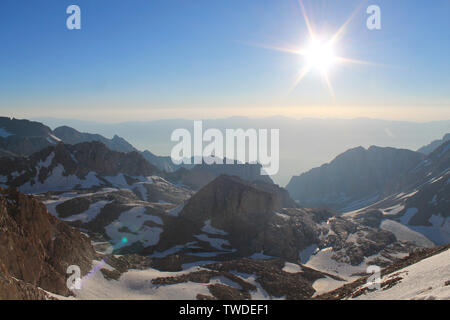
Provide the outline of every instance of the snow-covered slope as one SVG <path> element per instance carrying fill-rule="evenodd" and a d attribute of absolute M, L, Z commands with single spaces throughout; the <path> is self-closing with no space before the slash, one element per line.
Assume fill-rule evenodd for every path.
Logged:
<path fill-rule="evenodd" d="M 352 282 L 315 297 L 318 299 L 347 300 L 347 299 L 368 300 L 408 300 L 412 299 L 429 300 L 439 299 L 450 300 L 450 245 L 416 250 L 409 255 L 393 263 L 380 271 L 379 275 L 367 271 L 365 275 Z"/>
<path fill-rule="evenodd" d="M 384 275 L 381 280 L 381 289 L 372 291 L 370 290 L 354 298 L 361 300 L 402 300 L 409 299 L 422 300 L 433 300 L 437 299 L 450 300 L 450 248 L 448 250 L 420 261 L 397 271 Z M 356 290 L 363 290 L 364 285 Z"/>

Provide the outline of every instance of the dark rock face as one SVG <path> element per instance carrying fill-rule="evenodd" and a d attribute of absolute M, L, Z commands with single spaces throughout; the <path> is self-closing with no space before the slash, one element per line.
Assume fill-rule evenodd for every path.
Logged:
<path fill-rule="evenodd" d="M 196 221 L 202 222 L 209 218 L 220 220 L 213 224 L 219 226 L 237 220 L 243 223 L 253 223 L 255 217 L 262 223 L 271 215 L 274 210 L 281 208 L 281 199 L 274 193 L 267 192 L 261 188 L 258 188 L 250 183 L 242 180 L 237 177 L 222 175 L 216 179 L 191 198 L 184 208 L 180 216 Z"/>
<path fill-rule="evenodd" d="M 326 207 L 341 210 L 353 202 L 358 202 L 350 209 L 357 209 L 368 205 L 388 195 L 386 188 L 397 178 L 418 164 L 424 158 L 422 154 L 408 150 L 404 150 L 392 148 L 382 148 L 373 146 L 366 150 L 361 147 L 351 149 L 336 157 L 333 161 L 318 168 L 313 169 L 299 176 L 294 176 L 286 188 L 294 199 L 300 201 L 301 206 L 312 207 Z"/>
<path fill-rule="evenodd" d="M 25 283 L 61 295 L 68 295 L 69 291 L 66 285 L 66 270 L 69 265 L 78 265 L 84 274 L 88 272 L 95 254 L 88 238 L 75 229 L 70 227 L 49 214 L 45 206 L 34 198 L 23 194 L 11 189 L 5 190 L 1 189 L 0 201 L 0 273 L 21 280 Z M 19 295 L 35 297 L 39 294 L 34 290 L 28 291 L 28 285 L 19 284 L 18 288 L 12 296 L 6 292 L 2 292 L 0 284 L 0 297 L 10 298 Z M 11 283 L 3 282 L 4 289 L 10 287 Z"/>
<path fill-rule="evenodd" d="M 206 220 L 211 219 L 211 226 L 224 230 L 230 234 L 231 245 L 241 250 L 249 252 L 257 252 L 259 245 L 254 242 L 259 242 L 264 229 L 269 220 L 273 215 L 275 210 L 281 208 L 281 200 L 276 194 L 267 192 L 257 188 L 246 182 L 236 177 L 226 176 L 220 176 L 192 197 L 185 206 L 180 214 L 181 217 L 191 221 L 201 227 Z"/>
<path fill-rule="evenodd" d="M 230 241 L 231 247 L 236 248 L 240 254 L 245 255 L 263 251 L 268 254 L 285 258 L 294 261 L 298 260 L 298 250 L 303 248 L 317 241 L 318 233 L 317 223 L 313 221 L 318 219 L 313 211 L 298 209 L 283 209 L 284 205 L 296 204 L 289 199 L 281 188 L 272 185 L 252 184 L 235 177 L 222 175 L 205 187 L 191 198 L 180 213 L 180 217 L 201 228 L 206 220 L 210 220 L 212 226 L 228 233 L 227 239 Z M 332 215 L 328 213 L 324 215 L 328 217 Z"/>
<path fill-rule="evenodd" d="M 374 228 L 378 228 L 383 218 L 383 213 L 379 210 L 377 210 L 373 209 L 375 210 L 370 210 L 366 212 L 359 214 L 354 217 L 354 220 L 362 225 Z"/>

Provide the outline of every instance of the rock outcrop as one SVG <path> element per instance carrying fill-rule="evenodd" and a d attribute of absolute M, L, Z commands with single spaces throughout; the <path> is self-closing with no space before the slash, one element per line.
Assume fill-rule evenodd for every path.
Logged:
<path fill-rule="evenodd" d="M 66 285 L 67 271 L 69 265 L 78 265 L 84 275 L 90 270 L 95 254 L 88 238 L 79 231 L 71 227 L 49 214 L 45 206 L 32 196 L 25 195 L 13 189 L 0 189 L 0 299 L 17 298 L 42 298 L 37 287 L 61 295 L 71 294 Z M 13 281 L 12 277 L 18 280 Z"/>
<path fill-rule="evenodd" d="M 180 218 L 184 219 L 201 229 L 206 221 L 210 221 L 212 227 L 223 230 L 226 234 L 232 248 L 236 248 L 240 255 L 244 256 L 263 251 L 267 254 L 285 258 L 294 261 L 298 260 L 298 251 L 315 242 L 318 236 L 317 221 L 331 217 L 331 212 L 325 212 L 322 217 L 315 212 L 309 210 L 295 209 L 295 203 L 286 195 L 285 190 L 274 185 L 266 185 L 262 183 L 250 183 L 233 176 L 222 175 L 206 186 L 191 198 L 184 207 L 180 214 Z M 290 206 L 294 207 L 291 209 L 284 209 Z"/>

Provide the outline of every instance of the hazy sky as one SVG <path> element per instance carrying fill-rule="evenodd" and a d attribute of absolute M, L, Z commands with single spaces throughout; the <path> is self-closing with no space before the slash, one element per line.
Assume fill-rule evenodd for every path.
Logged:
<path fill-rule="evenodd" d="M 317 70 L 313 70 L 292 90 L 293 83 L 306 62 L 303 56 L 262 48 L 267 47 L 297 48 L 308 44 L 308 31 L 297 0 L 76 0 L 1 0 L 0 6 L 0 113 L 5 116 L 74 118 L 101 121 L 144 120 L 162 118 L 206 118 L 238 115 L 265 116 L 276 114 L 297 117 L 370 117 L 418 121 L 450 119 L 450 0 L 371 0 L 367 2 L 348 0 L 303 0 L 316 36 L 327 38 L 339 29 L 359 5 L 363 3 L 345 29 L 345 33 L 333 50 L 340 56 L 373 62 L 380 65 L 333 65 L 328 73 L 334 92 L 334 98 Z M 366 7 L 376 3 L 381 9 L 382 30 L 369 31 L 366 26 Z M 69 31 L 66 27 L 66 9 L 72 3 L 81 7 L 82 29 Z"/>

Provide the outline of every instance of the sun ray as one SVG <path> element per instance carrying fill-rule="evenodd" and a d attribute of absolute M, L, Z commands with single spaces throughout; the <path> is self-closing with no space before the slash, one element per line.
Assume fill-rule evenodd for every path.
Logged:
<path fill-rule="evenodd" d="M 311 67 L 307 65 L 301 71 L 299 75 L 291 86 L 289 90 L 288 89 L 288 94 L 292 92 L 298 85 L 307 74 L 311 71 Z"/>
<path fill-rule="evenodd" d="M 335 93 L 327 72 L 323 72 L 323 77 L 326 83 L 333 101 L 334 103 L 336 100 L 336 98 Z"/>
<path fill-rule="evenodd" d="M 351 64 L 354 64 L 363 65 L 381 67 L 398 69 L 405 70 L 407 69 L 397 66 L 385 64 L 378 63 L 370 61 L 361 60 L 343 57 L 335 56 L 336 62 Z"/>
<path fill-rule="evenodd" d="M 343 57 L 337 56 L 335 57 L 336 61 L 344 63 L 356 64 L 365 65 L 379 66 L 381 65 L 374 62 L 362 60 L 355 59 Z"/>
<path fill-rule="evenodd" d="M 303 0 L 299 0 L 299 2 L 301 9 L 302 14 L 305 20 L 305 21 L 311 40 L 314 40 L 315 38 L 313 30 L 309 19 L 306 12 L 304 5 Z"/>
<path fill-rule="evenodd" d="M 330 41 L 333 44 L 339 41 L 343 35 L 346 30 L 346 29 L 349 24 L 360 10 L 363 5 L 363 4 L 367 2 L 367 0 L 363 0 L 352 13 L 348 19 L 345 22 L 332 37 Z"/>
<path fill-rule="evenodd" d="M 290 48 L 286 47 L 274 46 L 262 44 L 245 42 L 241 42 L 244 44 L 250 46 L 257 47 L 270 50 L 276 51 L 293 54 L 298 55 L 303 55 L 306 53 L 305 50 L 304 50 L 300 48 Z"/>

